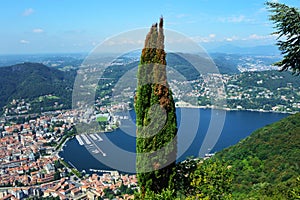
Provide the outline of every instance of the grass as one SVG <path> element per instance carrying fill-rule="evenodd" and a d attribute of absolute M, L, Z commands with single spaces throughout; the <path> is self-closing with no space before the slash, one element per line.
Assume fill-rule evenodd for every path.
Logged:
<path fill-rule="evenodd" d="M 101 116 L 102 117 L 99 117 L 95 120 L 98 122 L 107 122 L 108 118 L 109 117 L 105 117 Z"/>
<path fill-rule="evenodd" d="M 38 97 L 39 102 L 41 102 L 45 100 L 46 99 L 53 100 L 57 100 L 61 98 L 58 97 L 53 95 L 49 96 L 51 95 L 45 95 L 47 96 L 42 96 Z"/>

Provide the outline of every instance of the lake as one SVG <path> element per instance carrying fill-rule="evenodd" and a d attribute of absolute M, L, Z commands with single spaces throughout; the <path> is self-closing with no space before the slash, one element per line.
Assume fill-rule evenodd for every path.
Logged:
<path fill-rule="evenodd" d="M 178 134 L 178 146 L 177 161 L 181 161 L 188 157 L 203 157 L 205 153 L 214 153 L 237 143 L 244 138 L 248 136 L 254 131 L 262 127 L 277 121 L 289 115 L 288 114 L 280 113 L 241 111 L 229 111 L 194 108 L 177 108 Z M 135 171 L 135 115 L 134 111 L 130 111 L 125 113 L 118 113 L 122 117 L 120 129 L 109 133 L 99 133 L 87 138 L 91 143 L 87 142 L 81 135 L 82 142 L 86 144 L 81 146 L 76 138 L 70 139 L 59 155 L 74 166 L 79 170 L 84 170 L 89 173 L 89 169 L 94 169 L 117 170 L 128 173 L 134 173 Z"/>

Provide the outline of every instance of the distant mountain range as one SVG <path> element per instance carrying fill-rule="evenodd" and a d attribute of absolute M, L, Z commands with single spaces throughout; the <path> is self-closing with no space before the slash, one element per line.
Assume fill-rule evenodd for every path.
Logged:
<path fill-rule="evenodd" d="M 74 82 L 77 72 L 75 69 L 70 69 L 66 71 L 60 70 L 60 68 L 53 67 L 49 67 L 43 64 L 26 62 L 24 63 L 4 67 L 0 67 L 0 83 L 0 108 L 1 108 L 7 105 L 14 99 L 27 99 L 27 102 L 31 103 L 33 108 L 32 112 L 36 112 L 41 107 L 46 108 L 43 110 L 49 110 L 54 103 L 56 104 L 63 105 L 59 108 L 71 108 L 72 96 L 72 91 Z M 179 55 L 170 53 L 167 57 L 168 62 L 168 66 L 175 69 L 188 80 L 194 80 L 199 76 L 199 72 L 186 60 Z M 113 65 L 107 68 L 107 70 L 104 74 L 105 77 L 111 79 L 104 79 L 108 83 L 99 82 L 100 86 L 108 84 L 112 88 L 117 80 L 125 73 L 138 65 L 138 61 L 133 60 L 132 62 L 121 65 Z M 222 59 L 218 59 L 217 64 L 221 72 L 226 73 L 238 73 L 237 68 L 233 64 L 226 62 L 222 62 Z M 37 99 L 47 95 L 51 95 L 55 97 L 55 99 L 47 99 L 47 102 L 43 101 L 38 101 Z M 100 90 L 99 95 L 102 93 Z M 106 87 L 105 91 L 108 91 Z"/>
<path fill-rule="evenodd" d="M 71 104 L 72 90 L 77 71 L 83 58 L 81 54 L 77 59 L 74 54 L 70 57 L 66 55 L 56 57 L 52 55 L 51 60 L 48 54 L 48 57 L 42 58 L 34 57 L 38 60 L 43 60 L 47 65 L 39 63 L 26 62 L 24 63 L 0 67 L 0 94 L 0 107 L 7 105 L 12 99 L 16 98 L 20 99 L 22 98 L 34 100 L 34 98 L 50 94 L 58 97 L 57 103 L 63 104 L 63 108 L 70 108 Z M 212 59 L 217 67 L 220 73 L 225 74 L 235 74 L 240 73 L 241 66 L 247 71 L 249 66 L 260 66 L 262 70 L 267 69 L 277 58 L 272 57 L 254 56 L 248 56 L 233 54 L 213 53 L 209 55 L 200 56 L 201 73 L 205 73 L 212 64 Z M 104 74 L 108 79 L 99 83 L 99 89 L 101 89 L 101 84 L 113 86 L 120 77 L 128 71 L 139 65 L 139 52 L 135 52 L 126 54 L 115 60 Z M 199 76 L 199 71 L 193 67 L 190 61 L 199 56 L 194 54 L 172 53 L 167 53 L 167 65 L 177 71 L 188 80 L 196 80 Z M 107 87 L 106 94 L 109 94 Z M 100 95 L 103 91 L 98 91 Z"/>
<path fill-rule="evenodd" d="M 273 45 L 254 46 L 252 47 L 241 47 L 229 44 L 225 44 L 218 47 L 207 49 L 208 52 L 213 53 L 224 53 L 228 54 L 253 55 L 260 55 L 264 56 L 271 55 L 280 55 L 280 51 L 279 51 L 277 46 Z"/>
<path fill-rule="evenodd" d="M 167 65 L 175 69 L 182 74 L 188 79 L 186 80 L 192 80 L 196 79 L 199 75 L 199 73 L 195 68 L 190 61 L 197 59 L 196 60 L 197 62 L 201 61 L 200 67 L 202 71 L 201 70 L 202 73 L 215 71 L 212 69 L 208 69 L 211 65 L 215 65 L 221 74 L 229 74 L 240 73 L 239 69 L 238 71 L 238 66 L 234 59 L 227 59 L 228 55 L 226 54 L 213 54 L 212 53 L 211 58 L 207 59 L 207 55 L 204 55 L 204 57 L 194 55 L 194 54 L 171 53 L 170 53 L 168 53 L 167 56 Z M 187 58 L 188 60 L 184 59 Z"/>

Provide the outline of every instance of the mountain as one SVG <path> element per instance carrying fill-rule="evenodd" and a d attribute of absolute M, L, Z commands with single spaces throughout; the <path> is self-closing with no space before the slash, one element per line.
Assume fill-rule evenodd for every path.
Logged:
<path fill-rule="evenodd" d="M 25 62 L 40 63 L 44 64 L 51 67 L 62 68 L 66 66 L 71 66 L 75 68 L 79 66 L 83 61 L 84 57 L 85 58 L 86 54 L 82 53 L 74 53 L 66 54 L 58 53 L 56 54 L 29 54 L 9 55 L 0 55 L 0 67 L 4 67 L 13 65 Z"/>
<path fill-rule="evenodd" d="M 57 69 L 51 68 L 39 63 L 24 63 L 0 68 L 0 83 L 1 81 L 0 90 L 0 107 L 3 107 L 13 99 L 29 99 L 33 100 L 35 98 L 46 95 L 51 95 L 55 96 L 59 99 L 59 103 L 64 103 L 68 108 L 71 104 L 71 97 L 73 84 L 76 73 L 75 71 L 64 72 Z"/>
<path fill-rule="evenodd" d="M 208 51 L 212 53 L 218 53 L 237 54 L 258 55 L 280 55 L 280 51 L 277 49 L 279 48 L 274 45 L 266 45 L 250 47 L 241 47 L 229 44 L 225 44 L 215 48 L 213 48 L 209 50 Z"/>
<path fill-rule="evenodd" d="M 201 73 L 205 73 L 208 72 L 213 71 L 213 69 L 209 69 L 207 68 L 213 64 L 215 64 L 221 74 L 229 74 L 240 73 L 240 72 L 237 67 L 238 66 L 237 62 L 233 59 L 227 59 L 228 55 L 226 54 L 213 54 L 212 53 L 211 58 L 207 59 L 207 55 L 201 56 L 194 54 L 172 53 L 168 53 L 166 58 L 167 60 L 167 65 L 176 70 L 181 74 L 188 80 L 194 80 L 198 78 L 199 77 L 199 73 L 195 67 L 188 61 L 190 60 L 201 61 Z M 187 58 L 188 60 L 185 59 Z"/>
<path fill-rule="evenodd" d="M 220 73 L 223 74 L 239 74 L 240 72 L 238 68 L 239 61 L 237 57 L 239 56 L 225 54 L 221 53 L 213 53 L 215 54 L 211 54 L 211 56 Z"/>
<path fill-rule="evenodd" d="M 216 158 L 223 160 L 227 165 L 231 166 L 232 172 L 234 173 L 233 184 L 233 196 L 237 199 L 293 199 L 292 195 L 295 190 L 299 189 L 299 183 L 297 183 L 297 177 L 300 177 L 300 113 L 297 113 L 286 118 L 280 121 L 257 130 L 248 137 L 237 144 L 222 151 L 216 154 Z"/>

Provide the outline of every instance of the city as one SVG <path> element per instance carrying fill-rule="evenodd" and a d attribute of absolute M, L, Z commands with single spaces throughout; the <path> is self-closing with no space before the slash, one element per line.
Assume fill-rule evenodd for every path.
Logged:
<path fill-rule="evenodd" d="M 67 140 L 75 135 L 74 126 L 76 119 L 83 115 L 81 112 L 73 110 L 62 111 L 59 110 L 45 113 L 41 116 L 23 115 L 25 123 L 16 123 L 10 120 L 10 118 L 2 119 L 0 128 L 1 134 L 0 145 L 1 153 L 0 164 L 1 168 L 0 175 L 0 199 L 13 199 L 13 197 L 19 199 L 29 198 L 33 196 L 40 198 L 53 197 L 59 197 L 59 199 L 79 199 L 103 197 L 112 193 L 116 196 L 120 195 L 121 200 L 121 192 L 120 187 L 127 191 L 123 199 L 133 199 L 131 195 L 137 188 L 137 181 L 135 175 L 124 175 L 114 171 L 109 171 L 101 175 L 93 174 L 83 174 L 79 172 L 72 166 L 57 155 Z M 120 104 L 112 107 L 103 107 L 102 110 L 108 113 L 114 110 L 124 109 L 124 105 Z M 110 118 L 106 118 L 108 127 L 115 125 L 118 120 L 115 116 Z M 98 115 L 94 115 L 92 119 L 96 120 Z"/>

